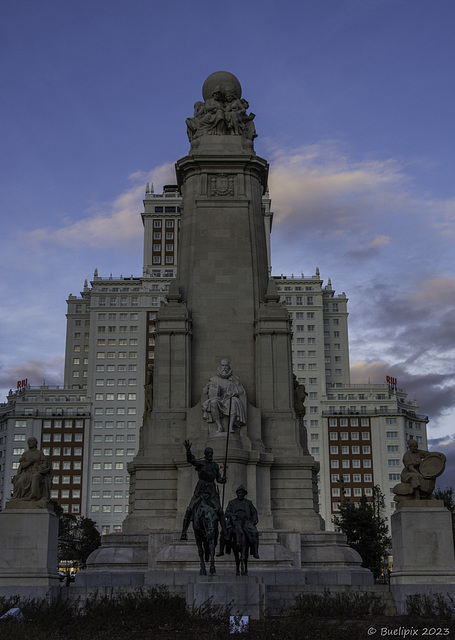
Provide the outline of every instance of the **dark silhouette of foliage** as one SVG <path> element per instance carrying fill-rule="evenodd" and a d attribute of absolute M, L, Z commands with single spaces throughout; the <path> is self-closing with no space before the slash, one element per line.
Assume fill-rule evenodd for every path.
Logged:
<path fill-rule="evenodd" d="M 66 513 L 60 514 L 59 527 L 58 556 L 59 561 L 71 561 L 74 568 L 84 568 L 89 555 L 101 545 L 101 537 L 97 529 L 94 521 L 89 518 Z"/>
<path fill-rule="evenodd" d="M 439 487 L 434 491 L 433 495 L 435 499 L 443 501 L 446 508 L 453 513 L 455 513 L 455 503 L 453 497 L 453 487 L 447 487 L 443 490 Z"/>
<path fill-rule="evenodd" d="M 369 501 L 365 495 L 361 497 L 359 502 L 352 502 L 345 497 L 340 505 L 340 514 L 334 517 L 333 521 L 337 529 L 346 534 L 348 544 L 358 552 L 362 558 L 362 566 L 370 569 L 376 580 L 383 575 L 384 560 L 388 554 L 391 546 L 391 539 L 388 534 L 387 520 L 382 514 L 385 505 L 384 496 L 377 484 L 373 490 L 373 500 Z"/>

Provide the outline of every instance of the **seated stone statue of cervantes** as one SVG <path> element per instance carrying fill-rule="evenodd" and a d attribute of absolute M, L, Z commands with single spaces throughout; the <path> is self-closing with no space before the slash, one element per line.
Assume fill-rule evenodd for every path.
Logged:
<path fill-rule="evenodd" d="M 233 434 L 235 426 L 239 427 L 246 424 L 246 392 L 238 377 L 234 375 L 228 359 L 222 359 L 217 374 L 211 378 L 205 387 L 202 394 L 202 404 L 203 416 L 206 421 L 210 423 L 216 423 L 218 432 L 225 431 L 222 421 L 223 416 L 228 416 L 228 430 Z"/>

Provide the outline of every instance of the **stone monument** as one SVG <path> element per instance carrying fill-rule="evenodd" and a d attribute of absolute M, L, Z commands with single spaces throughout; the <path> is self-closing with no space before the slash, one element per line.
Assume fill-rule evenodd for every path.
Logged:
<path fill-rule="evenodd" d="M 451 514 L 442 501 L 434 499 L 433 494 L 436 479 L 444 472 L 446 459 L 443 453 L 420 450 L 416 441 L 411 438 L 408 442 L 408 449 L 402 458 L 404 467 L 401 473 L 401 482 L 394 487 L 395 497 L 397 507 L 391 518 L 393 562 L 393 571 L 391 575 L 391 584 L 396 593 L 395 598 L 398 604 L 408 594 L 416 592 L 416 584 L 429 589 L 455 582 L 455 564 Z"/>
<path fill-rule="evenodd" d="M 194 543 L 180 538 L 183 524 L 196 480 L 182 444 L 191 441 L 195 459 L 200 461 L 209 448 L 225 479 L 226 494 L 230 496 L 243 484 L 259 513 L 261 557 L 250 562 L 250 585 L 246 591 L 255 601 L 256 612 L 267 581 L 297 584 L 368 584 L 373 580 L 369 571 L 360 567 L 361 557 L 347 546 L 344 535 L 326 531 L 318 510 L 315 461 L 309 454 L 303 422 L 305 389 L 295 388 L 291 358 L 291 327 L 287 309 L 280 303 L 275 283 L 268 273 L 267 245 L 262 198 L 267 189 L 268 163 L 254 153 L 255 126 L 237 77 L 223 70 L 210 75 L 203 84 L 202 97 L 194 106 L 194 115 L 186 120 L 190 152 L 176 163 L 177 182 L 183 197 L 177 277 L 157 315 L 154 370 L 149 372 L 147 386 L 153 390 L 153 402 L 146 406 L 137 455 L 128 468 L 131 476 L 129 513 L 124 522 L 122 533 L 103 536 L 102 547 L 91 556 L 84 584 L 96 584 L 103 572 L 110 571 L 112 585 L 121 571 L 129 571 L 142 584 L 166 580 L 173 584 L 191 582 L 187 597 L 213 595 L 215 577 L 208 587 L 197 583 L 199 563 Z M 216 573 L 232 571 L 223 557 Z M 225 595 L 228 583 L 224 582 L 216 588 Z"/>
<path fill-rule="evenodd" d="M 58 587 L 59 582 L 57 552 L 58 538 L 58 519 L 50 502 L 50 494 L 52 471 L 49 461 L 39 449 L 37 439 L 32 437 L 27 440 L 28 449 L 20 459 L 17 473 L 13 480 L 14 489 L 12 498 L 6 504 L 6 509 L 0 513 L 0 586 L 2 595 L 18 593 L 18 586 L 22 594 L 34 597 L 47 594 L 50 588 Z"/>

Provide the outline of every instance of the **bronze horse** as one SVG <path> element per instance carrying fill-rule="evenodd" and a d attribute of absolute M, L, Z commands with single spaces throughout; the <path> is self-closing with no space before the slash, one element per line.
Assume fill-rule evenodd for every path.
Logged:
<path fill-rule="evenodd" d="M 248 560 L 250 548 L 250 542 L 248 534 L 244 530 L 242 521 L 237 518 L 227 518 L 227 528 L 228 536 L 225 542 L 226 553 L 230 554 L 231 550 L 233 551 L 236 565 L 236 575 L 248 575 Z"/>
<path fill-rule="evenodd" d="M 207 575 L 207 572 L 205 563 L 210 561 L 210 575 L 216 574 L 215 561 L 215 549 L 217 544 L 219 519 L 217 512 L 207 499 L 203 497 L 197 506 L 194 513 L 193 520 L 193 528 L 195 535 L 200 561 L 200 575 Z"/>

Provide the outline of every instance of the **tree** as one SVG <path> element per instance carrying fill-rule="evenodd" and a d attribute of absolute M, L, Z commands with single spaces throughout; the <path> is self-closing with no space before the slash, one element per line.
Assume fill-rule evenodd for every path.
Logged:
<path fill-rule="evenodd" d="M 89 518 L 66 513 L 60 515 L 59 527 L 58 556 L 59 561 L 65 560 L 73 562 L 71 563 L 79 568 L 84 568 L 89 555 L 101 545 L 101 538 L 94 521 Z"/>
<path fill-rule="evenodd" d="M 434 491 L 433 495 L 435 499 L 444 501 L 444 505 L 453 515 L 455 512 L 455 503 L 453 497 L 453 487 L 447 487 L 443 490 L 439 487 Z"/>
<path fill-rule="evenodd" d="M 370 569 L 377 580 L 383 573 L 384 559 L 388 554 L 391 546 L 391 539 L 388 534 L 388 527 L 386 518 L 382 514 L 385 506 L 384 495 L 377 484 L 373 490 L 373 500 L 369 501 L 364 494 L 358 502 L 353 503 L 345 497 L 340 505 L 340 515 L 334 517 L 333 521 L 336 527 L 346 534 L 348 544 L 358 552 L 362 558 L 362 566 Z"/>

